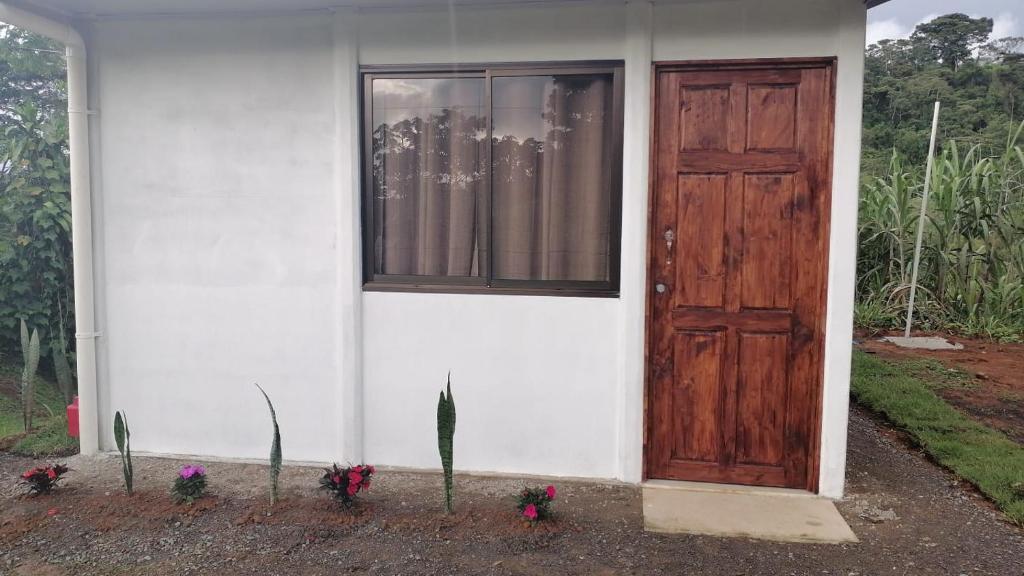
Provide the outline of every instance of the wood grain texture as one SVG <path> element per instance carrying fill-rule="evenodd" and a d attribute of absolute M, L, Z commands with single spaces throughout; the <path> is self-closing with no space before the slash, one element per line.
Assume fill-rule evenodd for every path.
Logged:
<path fill-rule="evenodd" d="M 832 61 L 818 59 L 705 64 L 680 63 L 655 69 L 649 280 L 653 288 L 648 311 L 648 392 L 645 467 L 647 477 L 817 489 L 817 474 L 824 324 L 833 105 Z M 676 234 L 671 251 L 663 236 L 668 229 Z M 653 291 L 657 282 L 666 285 L 663 294 Z"/>

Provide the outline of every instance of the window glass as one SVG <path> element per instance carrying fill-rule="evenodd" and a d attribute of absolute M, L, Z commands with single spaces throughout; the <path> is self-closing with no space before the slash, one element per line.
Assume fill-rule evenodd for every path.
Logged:
<path fill-rule="evenodd" d="M 480 223 L 483 218 L 481 197 L 486 187 L 486 143 L 485 84 L 483 78 L 379 78 L 372 81 L 372 131 L 371 138 L 374 272 L 387 275 L 455 276 L 478 276 L 480 272 Z"/>
<path fill-rule="evenodd" d="M 410 286 L 428 290 L 470 289 L 599 295 L 615 295 L 618 289 L 618 220 L 621 200 L 622 70 L 617 64 L 583 63 L 530 68 L 516 65 L 493 69 L 471 66 L 439 71 L 381 69 L 364 72 L 365 124 L 364 257 L 367 288 L 392 290 Z"/>
<path fill-rule="evenodd" d="M 559 75 L 494 77 L 492 81 L 492 119 L 493 277 L 498 279 L 531 280 L 609 281 L 610 229 L 612 214 L 611 152 L 613 133 L 613 78 L 611 74 Z"/>

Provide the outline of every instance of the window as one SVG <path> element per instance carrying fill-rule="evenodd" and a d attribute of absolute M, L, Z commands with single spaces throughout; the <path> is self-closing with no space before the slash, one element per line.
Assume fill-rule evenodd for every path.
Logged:
<path fill-rule="evenodd" d="M 618 290 L 622 124 L 622 69 L 620 64 L 597 63 L 571 66 L 468 68 L 451 71 L 401 71 L 385 68 L 364 71 L 364 256 L 366 289 L 399 290 L 482 291 L 592 295 L 614 295 Z"/>

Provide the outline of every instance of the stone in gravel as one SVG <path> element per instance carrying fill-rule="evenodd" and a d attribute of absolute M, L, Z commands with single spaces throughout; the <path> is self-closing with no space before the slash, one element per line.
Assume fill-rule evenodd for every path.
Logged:
<path fill-rule="evenodd" d="M 896 513 L 891 509 L 882 509 L 876 506 L 869 506 L 859 513 L 859 517 L 875 524 L 898 519 Z"/>

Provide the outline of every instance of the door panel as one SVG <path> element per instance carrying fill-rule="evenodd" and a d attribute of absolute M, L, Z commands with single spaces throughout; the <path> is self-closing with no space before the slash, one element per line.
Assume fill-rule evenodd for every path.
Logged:
<path fill-rule="evenodd" d="M 680 261 L 676 269 L 677 290 L 674 294 L 676 306 L 719 307 L 724 306 L 725 256 L 725 204 L 727 175 L 723 174 L 679 175 L 675 229 L 680 243 L 693 249 L 677 252 Z"/>
<path fill-rule="evenodd" d="M 830 184 L 832 93 L 832 62 L 818 61 L 806 63 L 748 64 L 711 69 L 699 65 L 659 67 L 656 75 L 654 184 L 650 250 L 649 394 L 646 460 L 648 477 L 815 489 L 820 399 Z"/>
<path fill-rule="evenodd" d="M 677 425 L 682 421 L 688 424 L 674 431 L 673 459 L 703 462 L 718 462 L 720 454 L 719 439 L 721 435 L 720 424 L 717 413 L 720 402 L 721 358 L 725 338 L 721 332 L 684 332 L 677 336 L 675 342 L 675 366 L 687 368 L 678 371 L 673 379 L 672 404 L 683 411 L 682 418 L 674 420 Z"/>
<path fill-rule="evenodd" d="M 739 337 L 737 396 L 737 423 L 736 462 L 742 464 L 755 464 L 781 467 L 783 457 L 785 404 L 786 400 L 786 377 L 788 370 L 788 334 L 741 332 Z"/>
<path fill-rule="evenodd" d="M 741 271 L 742 293 L 741 308 L 746 309 L 789 309 L 790 299 L 790 275 L 792 220 L 794 193 L 793 174 L 745 174 L 743 182 L 742 267 Z"/>

